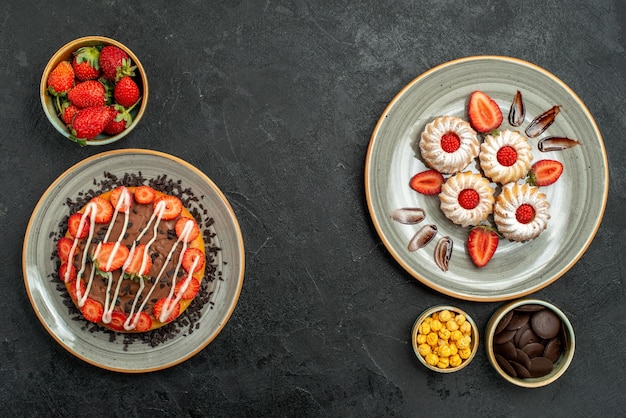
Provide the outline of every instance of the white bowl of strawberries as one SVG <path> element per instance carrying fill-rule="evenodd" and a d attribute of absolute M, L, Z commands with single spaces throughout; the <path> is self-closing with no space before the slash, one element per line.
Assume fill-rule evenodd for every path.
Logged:
<path fill-rule="evenodd" d="M 122 138 L 132 131 L 142 118 L 148 103 L 148 82 L 144 68 L 135 54 L 128 48 L 119 42 L 102 36 L 87 36 L 72 41 L 63 46 L 52 56 L 44 70 L 40 85 L 40 97 L 44 112 L 54 127 L 64 136 L 82 146 L 110 144 Z"/>

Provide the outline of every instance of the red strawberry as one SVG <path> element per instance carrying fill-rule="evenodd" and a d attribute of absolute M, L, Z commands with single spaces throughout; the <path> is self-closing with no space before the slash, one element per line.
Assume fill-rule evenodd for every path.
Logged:
<path fill-rule="evenodd" d="M 166 220 L 170 220 L 174 219 L 179 216 L 182 211 L 183 206 L 181 200 L 177 197 L 169 195 L 163 195 L 155 200 L 153 204 L 153 209 L 156 211 L 158 207 L 164 206 L 164 210 L 161 219 Z"/>
<path fill-rule="evenodd" d="M 474 91 L 470 96 L 468 112 L 470 122 L 476 131 L 483 133 L 489 132 L 499 127 L 502 122 L 503 118 L 501 111 L 497 103 L 486 94 L 480 91 Z"/>
<path fill-rule="evenodd" d="M 139 313 L 139 319 L 135 327 L 135 331 L 140 332 L 144 332 L 150 330 L 152 326 L 152 320 L 150 316 L 143 312 Z"/>
<path fill-rule="evenodd" d="M 72 281 L 68 282 L 67 287 L 68 292 L 73 301 L 77 301 L 78 299 L 77 291 L 76 286 L 77 283 L 75 279 Z M 81 279 L 78 283 L 80 289 L 80 293 L 81 297 L 82 298 L 86 291 L 86 287 L 83 281 Z"/>
<path fill-rule="evenodd" d="M 81 47 L 74 52 L 74 57 L 72 61 L 72 66 L 74 70 L 75 76 L 79 81 L 94 80 L 98 78 L 100 74 L 99 57 L 99 49 L 96 47 Z"/>
<path fill-rule="evenodd" d="M 538 161 L 532 165 L 527 177 L 527 182 L 532 185 L 539 186 L 547 186 L 556 182 L 560 177 L 563 171 L 563 164 L 555 160 L 546 160 L 548 159 Z"/>
<path fill-rule="evenodd" d="M 130 193 L 129 189 L 123 186 L 120 186 L 113 190 L 110 195 L 110 202 L 112 206 L 121 212 L 127 212 L 130 208 L 132 204 L 133 200 L 132 194 Z M 124 198 L 122 203 L 118 205 L 123 194 Z"/>
<path fill-rule="evenodd" d="M 106 45 L 100 52 L 99 62 L 102 73 L 105 79 L 114 81 L 119 80 L 122 76 L 127 75 L 134 76 L 134 69 L 137 67 L 131 66 L 131 60 L 126 52 L 116 46 L 110 45 Z"/>
<path fill-rule="evenodd" d="M 517 151 L 512 147 L 507 145 L 502 147 L 497 151 L 496 156 L 497 160 L 500 165 L 507 167 L 514 165 L 516 163 L 518 156 Z"/>
<path fill-rule="evenodd" d="M 200 285 L 199 281 L 195 278 L 191 278 L 188 285 L 184 292 L 182 290 L 187 279 L 186 277 L 176 284 L 175 289 L 175 293 L 177 296 L 182 292 L 181 299 L 186 300 L 191 300 L 196 296 L 199 291 Z"/>
<path fill-rule="evenodd" d="M 68 222 L 68 231 L 72 237 L 80 239 L 87 237 L 90 229 L 89 216 L 84 219 L 82 228 L 80 228 L 80 224 L 82 217 L 83 217 L 81 213 L 74 213 L 69 217 Z"/>
<path fill-rule="evenodd" d="M 78 112 L 79 108 L 69 102 L 66 102 L 62 107 L 61 113 L 61 117 L 63 121 L 66 125 L 71 126 L 73 119 Z"/>
<path fill-rule="evenodd" d="M 83 315 L 88 321 L 96 323 L 101 321 L 104 309 L 101 303 L 90 298 L 87 298 L 82 308 L 80 309 Z"/>
<path fill-rule="evenodd" d="M 71 128 L 73 136 L 78 139 L 85 139 L 87 140 L 96 138 L 100 134 L 101 134 L 111 118 L 111 114 L 107 106 L 103 105 L 81 109 L 75 116 Z"/>
<path fill-rule="evenodd" d="M 499 236 L 491 227 L 485 226 L 477 226 L 470 231 L 467 242 L 468 250 L 470 256 L 474 264 L 478 267 L 484 267 L 492 258 L 497 248 L 499 241 Z"/>
<path fill-rule="evenodd" d="M 77 275 L 77 271 L 75 266 L 66 262 L 66 263 L 61 264 L 60 268 L 59 269 L 59 276 L 61 280 L 62 281 L 66 283 L 71 281 L 76 280 Z"/>
<path fill-rule="evenodd" d="M 128 76 L 123 76 L 116 84 L 114 90 L 114 98 L 117 103 L 122 106 L 126 108 L 130 108 L 139 100 L 140 96 L 140 92 L 138 86 L 132 78 Z"/>
<path fill-rule="evenodd" d="M 194 272 L 198 272 L 204 267 L 205 263 L 205 256 L 200 249 L 196 248 L 187 248 L 183 254 L 182 259 L 182 265 L 186 272 L 191 271 L 194 262 L 196 262 Z"/>
<path fill-rule="evenodd" d="M 442 137 L 440 143 L 441 147 L 444 151 L 448 153 L 452 153 L 458 150 L 461 144 L 459 136 L 453 132 L 446 132 Z"/>
<path fill-rule="evenodd" d="M 473 189 L 464 189 L 459 193 L 458 198 L 459 205 L 465 209 L 469 210 L 473 209 L 478 205 L 480 201 L 480 197 L 477 191 Z"/>
<path fill-rule="evenodd" d="M 111 105 L 109 108 L 111 112 L 112 118 L 105 128 L 104 133 L 111 135 L 116 135 L 120 133 L 128 127 L 132 122 L 132 115 L 125 109 L 119 105 Z"/>
<path fill-rule="evenodd" d="M 156 196 L 156 192 L 153 188 L 149 186 L 144 185 L 136 188 L 134 194 L 135 201 L 140 204 L 149 204 L 153 202 Z"/>
<path fill-rule="evenodd" d="M 200 230 L 195 220 L 191 218 L 182 216 L 184 217 L 179 218 L 175 225 L 175 230 L 177 237 L 186 242 L 190 242 L 194 240 L 200 234 Z M 188 234 L 186 238 L 183 237 L 183 234 L 185 231 L 186 226 L 188 222 L 191 222 L 191 226 Z"/>
<path fill-rule="evenodd" d="M 127 315 L 120 311 L 116 311 L 114 310 L 111 314 L 111 320 L 108 326 L 112 329 L 116 331 L 120 331 L 124 330 L 124 323 L 127 319 Z"/>
<path fill-rule="evenodd" d="M 410 187 L 416 191 L 422 194 L 430 195 L 439 194 L 441 191 L 441 187 L 445 181 L 442 175 L 438 171 L 431 169 L 419 173 L 413 176 L 410 181 Z"/>
<path fill-rule="evenodd" d="M 124 245 L 120 245 L 116 247 L 116 243 L 111 242 L 101 243 L 100 250 L 96 258 L 97 267 L 102 271 L 106 272 L 113 271 L 122 267 L 129 255 L 129 249 Z M 109 259 L 112 262 L 109 264 Z"/>
<path fill-rule="evenodd" d="M 57 254 L 61 262 L 68 262 L 71 249 L 73 245 L 73 240 L 67 237 L 63 237 L 58 240 L 57 245 Z"/>
<path fill-rule="evenodd" d="M 155 304 L 153 308 L 153 314 L 156 319 L 162 322 L 169 322 L 175 319 L 179 315 L 180 309 L 180 304 L 176 302 L 172 309 L 171 305 L 174 301 L 170 298 L 163 298 L 158 300 Z M 163 321 L 159 320 L 164 307 L 172 310 L 168 317 Z"/>
<path fill-rule="evenodd" d="M 61 61 L 49 74 L 47 81 L 48 92 L 54 96 L 61 95 L 65 95 L 74 85 L 74 71 L 69 61 Z"/>
<path fill-rule="evenodd" d="M 152 267 L 152 259 L 149 253 L 145 254 L 146 244 L 140 244 L 135 247 L 132 258 L 129 260 L 127 260 L 127 265 L 125 268 L 125 272 L 129 274 L 139 276 L 143 276 L 148 275 Z M 145 255 L 145 266 L 143 270 L 141 270 L 142 263 L 144 262 L 144 253 Z"/>
<path fill-rule="evenodd" d="M 519 223 L 523 224 L 527 224 L 533 221 L 535 217 L 535 210 L 533 206 L 529 204 L 525 203 L 517 208 L 515 213 L 516 219 Z"/>
<path fill-rule="evenodd" d="M 72 104 L 80 108 L 85 108 L 105 105 L 106 99 L 105 88 L 103 84 L 95 80 L 88 80 L 76 84 L 68 93 L 68 98 Z"/>
<path fill-rule="evenodd" d="M 95 223 L 100 224 L 104 224 L 110 222 L 112 218 L 113 214 L 113 207 L 109 201 L 99 196 L 93 198 L 90 202 L 96 205 L 95 215 L 91 214 L 94 218 Z"/>

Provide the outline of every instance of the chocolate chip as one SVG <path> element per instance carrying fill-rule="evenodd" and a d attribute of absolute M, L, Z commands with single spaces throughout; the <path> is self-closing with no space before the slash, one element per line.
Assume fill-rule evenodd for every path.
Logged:
<path fill-rule="evenodd" d="M 531 373 L 530 372 L 527 368 L 520 364 L 516 362 L 510 362 L 511 366 L 515 369 L 517 376 L 521 378 L 527 378 L 531 377 Z"/>
<path fill-rule="evenodd" d="M 514 337 L 514 344 L 519 347 L 520 345 L 520 340 L 522 336 L 526 331 L 530 329 L 530 324 L 528 323 L 527 322 L 524 326 L 517 330 L 517 331 Z"/>
<path fill-rule="evenodd" d="M 523 332 L 518 342 L 518 347 L 522 347 L 527 345 L 531 343 L 536 343 L 541 341 L 541 339 L 535 334 L 533 330 L 530 328 Z"/>
<path fill-rule="evenodd" d="M 530 357 L 522 350 L 518 348 L 516 350 L 517 357 L 517 361 L 526 368 L 529 369 L 530 367 Z"/>
<path fill-rule="evenodd" d="M 536 334 L 540 337 L 546 339 L 551 339 L 557 335 L 561 327 L 561 321 L 559 317 L 553 312 L 549 310 L 545 309 L 536 313 L 532 315 L 531 325 Z"/>
<path fill-rule="evenodd" d="M 541 305 L 535 304 L 527 304 L 516 308 L 515 310 L 521 312 L 536 312 L 545 309 L 545 307 Z"/>
<path fill-rule="evenodd" d="M 562 351 L 562 344 L 560 338 L 552 338 L 546 345 L 544 351 L 543 356 L 551 360 L 553 363 L 557 361 L 561 355 Z"/>
<path fill-rule="evenodd" d="M 494 352 L 500 355 L 508 360 L 517 360 L 517 350 L 515 346 L 512 341 L 508 341 L 502 344 L 494 344 Z"/>
<path fill-rule="evenodd" d="M 513 317 L 514 311 L 510 310 L 512 311 L 507 312 L 500 321 L 497 325 L 495 330 L 495 334 L 499 333 L 505 329 L 509 323 L 512 317 Z"/>
<path fill-rule="evenodd" d="M 498 364 L 507 374 L 513 377 L 517 377 L 517 374 L 515 370 L 507 360 L 501 356 L 497 354 L 496 353 L 495 357 Z"/>
<path fill-rule="evenodd" d="M 514 315 L 506 328 L 508 330 L 517 330 L 528 324 L 530 318 L 530 314 L 516 314 L 518 315 Z"/>
<path fill-rule="evenodd" d="M 536 357 L 531 359 L 531 366 L 529 370 L 532 377 L 541 377 L 546 375 L 552 371 L 553 367 L 553 362 L 545 357 Z"/>
<path fill-rule="evenodd" d="M 532 358 L 542 356 L 544 351 L 545 347 L 543 344 L 539 343 L 529 343 L 520 349 L 524 352 L 532 359 Z"/>
<path fill-rule="evenodd" d="M 504 330 L 504 331 L 494 336 L 494 343 L 498 344 L 502 344 L 504 343 L 512 340 L 516 332 L 515 330 Z"/>

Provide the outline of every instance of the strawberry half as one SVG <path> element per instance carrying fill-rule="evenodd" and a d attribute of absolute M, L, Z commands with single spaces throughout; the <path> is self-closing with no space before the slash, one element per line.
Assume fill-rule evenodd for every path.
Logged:
<path fill-rule="evenodd" d="M 481 268 L 488 264 L 495 252 L 498 246 L 499 238 L 498 234 L 491 227 L 485 226 L 477 226 L 470 231 L 467 242 L 468 252 L 473 262 L 477 267 Z"/>
<path fill-rule="evenodd" d="M 182 289 L 187 279 L 185 278 L 176 284 L 175 289 L 175 294 L 178 296 L 182 291 L 181 299 L 185 300 L 189 300 L 194 299 L 199 291 L 200 285 L 199 281 L 195 278 L 191 278 L 187 287 L 183 293 Z"/>
<path fill-rule="evenodd" d="M 477 131 L 481 133 L 489 132 L 499 127 L 503 119 L 502 113 L 497 103 L 490 97 L 482 91 L 474 91 L 470 97 L 468 111 L 469 120 L 473 128 Z"/>
<path fill-rule="evenodd" d="M 62 263 L 59 269 L 59 274 L 61 281 L 65 282 L 66 283 L 76 280 L 77 276 L 77 271 L 75 266 L 66 262 L 67 263 Z M 68 270 L 69 268 L 69 272 L 68 274 Z"/>
<path fill-rule="evenodd" d="M 78 299 L 77 291 L 76 287 L 77 283 L 75 279 L 72 281 L 68 282 L 67 288 L 69 294 L 72 299 L 75 303 Z M 80 289 L 80 293 L 81 297 L 85 294 L 86 290 L 86 286 L 82 280 L 78 281 L 78 285 Z"/>
<path fill-rule="evenodd" d="M 91 214 L 94 218 L 95 223 L 100 224 L 110 223 L 113 215 L 113 207 L 109 201 L 99 196 L 93 198 L 90 202 L 96 205 L 95 215 Z"/>
<path fill-rule="evenodd" d="M 191 218 L 182 216 L 184 217 L 179 218 L 175 225 L 175 230 L 176 234 L 181 240 L 189 243 L 195 239 L 200 234 L 200 230 L 195 220 Z M 189 234 L 185 237 L 183 237 L 184 231 L 189 221 L 190 227 Z"/>
<path fill-rule="evenodd" d="M 163 310 L 165 306 L 171 309 L 171 303 L 173 303 L 173 300 L 169 298 L 163 298 L 158 300 L 155 304 L 153 308 L 153 314 L 156 319 L 160 321 L 160 317 Z M 169 316 L 165 320 L 160 322 L 169 322 L 175 319 L 179 315 L 180 309 L 180 304 L 176 302 Z"/>
<path fill-rule="evenodd" d="M 129 249 L 124 245 L 120 245 L 116 247 L 116 243 L 111 242 L 101 243 L 100 250 L 96 258 L 97 267 L 102 271 L 106 272 L 113 271 L 122 267 L 129 255 Z M 111 264 L 108 263 L 111 258 Z"/>
<path fill-rule="evenodd" d="M 153 202 L 156 197 L 156 193 L 154 189 L 149 186 L 144 185 L 136 188 L 134 194 L 135 201 L 140 204 L 149 204 Z"/>
<path fill-rule="evenodd" d="M 128 189 L 128 188 L 121 186 L 113 190 L 110 195 L 110 202 L 112 206 L 121 212 L 127 212 L 130 208 L 132 204 L 133 199 L 132 195 Z M 122 197 L 125 196 L 123 202 L 118 206 Z"/>
<path fill-rule="evenodd" d="M 182 259 L 182 265 L 185 271 L 189 272 L 192 268 L 195 261 L 196 263 L 194 272 L 200 271 L 204 267 L 205 263 L 205 256 L 201 250 L 197 248 L 187 248 L 183 254 Z"/>
<path fill-rule="evenodd" d="M 58 240 L 57 245 L 57 254 L 61 262 L 68 262 L 71 249 L 73 245 L 73 240 L 67 237 L 63 237 Z"/>
<path fill-rule="evenodd" d="M 111 314 L 111 320 L 108 326 L 112 329 L 116 331 L 120 331 L 124 330 L 124 323 L 127 319 L 127 315 L 120 311 L 116 311 L 114 310 Z"/>
<path fill-rule="evenodd" d="M 527 176 L 527 183 L 537 186 L 547 186 L 556 182 L 560 177 L 563 171 L 563 164 L 555 160 L 549 160 L 540 160 L 533 164 Z"/>
<path fill-rule="evenodd" d="M 83 315 L 88 321 L 96 323 L 101 321 L 104 310 L 103 306 L 101 303 L 90 298 L 87 298 L 84 305 L 80 309 Z"/>
<path fill-rule="evenodd" d="M 125 269 L 125 272 L 132 275 L 143 276 L 148 275 L 152 267 L 152 259 L 149 253 L 145 253 L 146 244 L 140 244 L 135 247 L 133 254 L 128 263 Z M 145 266 L 143 270 L 140 269 L 144 261 L 145 257 Z"/>
<path fill-rule="evenodd" d="M 141 312 L 140 314 L 139 312 L 139 318 L 135 327 L 135 331 L 140 332 L 144 332 L 150 330 L 152 326 L 152 320 L 149 315 L 148 316 L 145 312 Z M 134 316 L 133 319 L 134 321 Z"/>
<path fill-rule="evenodd" d="M 72 237 L 80 239 L 87 237 L 89 233 L 90 229 L 90 222 L 89 217 L 85 217 L 82 227 L 82 229 L 80 225 L 83 215 L 80 213 L 74 213 L 69 217 L 68 222 L 68 231 Z"/>
<path fill-rule="evenodd" d="M 174 196 L 168 195 L 164 195 L 154 201 L 153 208 L 156 212 L 157 207 L 163 206 L 164 210 L 161 219 L 164 220 L 170 220 L 174 219 L 179 216 L 182 211 L 183 206 L 182 201 L 178 198 Z"/>
<path fill-rule="evenodd" d="M 441 192 L 441 188 L 445 180 L 441 173 L 434 169 L 430 169 L 419 173 L 413 176 L 410 181 L 410 187 L 416 191 L 422 194 L 429 195 L 439 194 Z"/>

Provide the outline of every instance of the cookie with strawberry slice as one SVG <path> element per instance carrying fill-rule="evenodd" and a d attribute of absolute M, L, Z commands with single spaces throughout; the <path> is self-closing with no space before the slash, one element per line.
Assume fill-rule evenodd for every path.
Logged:
<path fill-rule="evenodd" d="M 175 320 L 201 291 L 207 261 L 203 236 L 197 221 L 178 196 L 169 195 L 148 186 L 120 186 L 94 197 L 82 208 L 68 217 L 66 233 L 57 243 L 57 251 L 60 261 L 59 276 L 78 308 L 86 319 L 116 332 L 146 332 L 160 327 Z"/>

